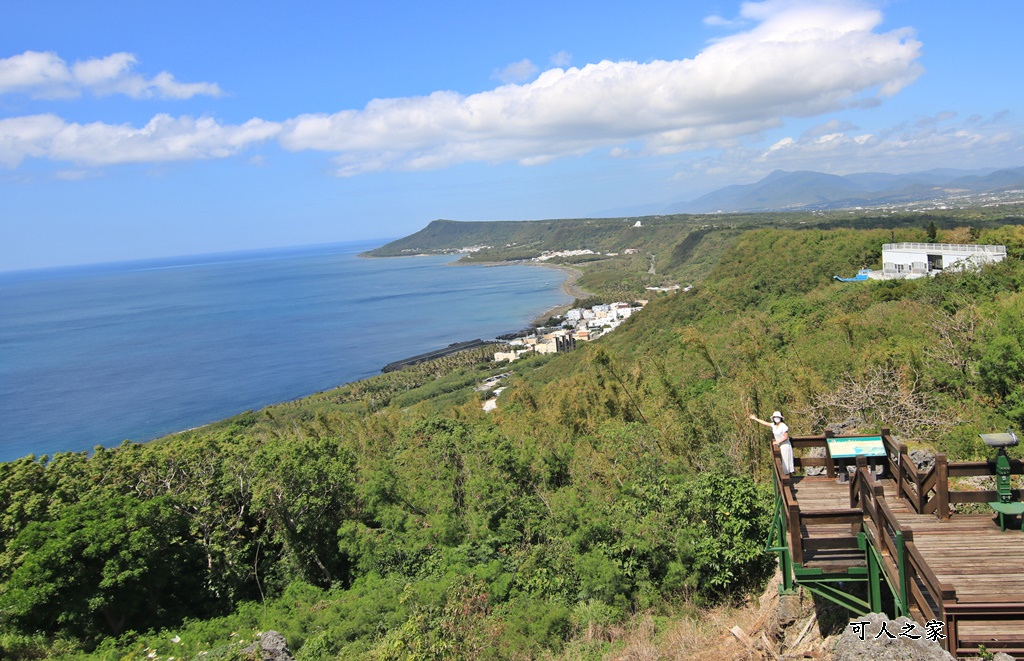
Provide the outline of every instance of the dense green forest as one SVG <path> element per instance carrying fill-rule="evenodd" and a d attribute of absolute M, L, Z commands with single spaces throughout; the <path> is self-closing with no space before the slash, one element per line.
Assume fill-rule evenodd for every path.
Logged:
<path fill-rule="evenodd" d="M 1011 258 L 976 273 L 944 273 L 930 279 L 837 283 L 831 276 L 878 264 L 883 242 L 927 240 L 922 218 L 808 223 L 773 217 L 712 227 L 666 226 L 649 250 L 665 257 L 663 273 L 696 279 L 692 291 L 658 297 L 614 333 L 572 352 L 495 366 L 483 350 L 451 356 L 146 444 L 0 463 L 0 659 L 241 658 L 243 643 L 267 628 L 283 632 L 298 659 L 589 658 L 616 650 L 615 626 L 645 613 L 659 622 L 739 599 L 762 585 L 775 565 L 764 549 L 772 501 L 766 432 L 745 417 L 782 409 L 794 433 L 820 432 L 829 423 L 853 419 L 866 430 L 888 425 L 906 442 L 966 458 L 988 456 L 976 433 L 1024 425 L 1024 228 L 988 210 L 980 218 L 938 218 L 938 241 L 1005 244 Z M 584 264 L 583 286 L 601 296 L 636 289 L 662 276 L 626 258 Z M 497 410 L 484 414 L 476 383 L 510 370 Z"/>

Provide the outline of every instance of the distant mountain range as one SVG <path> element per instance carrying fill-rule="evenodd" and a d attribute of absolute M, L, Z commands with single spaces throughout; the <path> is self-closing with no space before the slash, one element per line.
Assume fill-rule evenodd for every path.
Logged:
<path fill-rule="evenodd" d="M 840 208 L 896 205 L 980 195 L 1024 199 L 1024 166 L 1010 169 L 992 169 L 971 171 L 950 169 L 939 169 L 898 175 L 883 173 L 859 173 L 842 176 L 810 171 L 789 172 L 777 170 L 754 184 L 728 186 L 689 201 L 662 207 L 655 212 L 649 204 L 643 208 L 643 213 L 698 213 L 833 209 Z"/>

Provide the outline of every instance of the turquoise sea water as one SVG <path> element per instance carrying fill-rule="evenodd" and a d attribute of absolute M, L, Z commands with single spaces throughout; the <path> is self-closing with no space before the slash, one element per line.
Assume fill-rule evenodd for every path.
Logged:
<path fill-rule="evenodd" d="M 525 266 L 451 266 L 454 257 L 360 258 L 356 254 L 383 243 L 379 241 L 39 271 L 0 273 L 0 462 L 35 453 L 90 450 L 96 445 L 116 445 L 123 440 L 144 441 L 277 402 L 290 400 L 376 374 L 389 362 L 473 338 L 487 339 L 523 328 L 539 313 L 570 300 L 560 289 L 566 276 L 555 270 Z"/>

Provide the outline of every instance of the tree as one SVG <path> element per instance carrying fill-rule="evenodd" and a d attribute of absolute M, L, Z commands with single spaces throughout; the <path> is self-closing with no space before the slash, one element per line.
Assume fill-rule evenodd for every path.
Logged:
<path fill-rule="evenodd" d="M 1024 300 L 1015 298 L 1000 317 L 998 324 L 982 351 L 978 366 L 978 378 L 981 389 L 995 399 L 1004 415 L 1018 425 L 1024 425 L 1024 337 Z"/>
<path fill-rule="evenodd" d="M 355 509 L 353 477 L 354 457 L 333 439 L 283 439 L 277 442 L 264 444 L 255 455 L 254 489 L 252 507 L 266 523 L 270 542 L 281 550 L 281 559 L 286 567 L 282 579 L 289 580 L 297 578 L 322 586 L 330 586 L 334 581 L 347 581 L 348 561 L 338 553 L 338 530 Z"/>
<path fill-rule="evenodd" d="M 0 622 L 15 624 L 24 631 L 39 631 L 92 639 L 104 633 L 118 635 L 128 630 L 143 630 L 173 623 L 188 615 L 201 615 L 206 596 L 199 582 L 202 567 L 201 554 L 187 539 L 187 520 L 173 508 L 170 496 L 144 501 L 124 495 L 97 496 L 66 508 L 57 520 L 31 523 L 19 534 L 0 563 L 0 572 L 9 578 L 0 597 Z"/>

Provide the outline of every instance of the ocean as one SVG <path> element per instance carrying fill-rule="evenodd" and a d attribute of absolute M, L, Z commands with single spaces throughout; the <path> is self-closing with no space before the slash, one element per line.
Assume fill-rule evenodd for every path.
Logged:
<path fill-rule="evenodd" d="M 571 300 L 560 288 L 566 276 L 557 270 L 527 266 L 452 266 L 456 256 L 361 259 L 357 254 L 384 243 L 376 241 L 57 269 L 0 273 L 0 462 L 24 456 L 115 446 L 126 439 L 142 442 L 375 375 L 387 363 L 466 340 L 491 338 L 527 327 L 537 315 Z"/>

